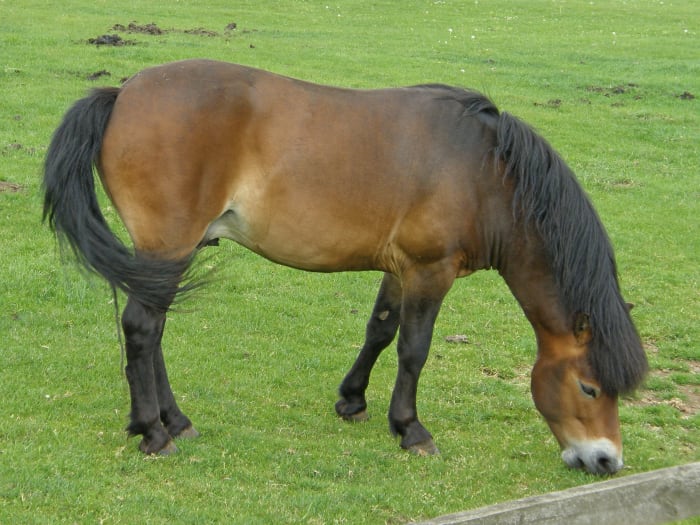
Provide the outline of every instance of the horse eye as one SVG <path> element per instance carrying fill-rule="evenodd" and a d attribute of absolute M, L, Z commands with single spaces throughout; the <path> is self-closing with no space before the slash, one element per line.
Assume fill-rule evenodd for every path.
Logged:
<path fill-rule="evenodd" d="M 590 385 L 588 385 L 580 381 L 579 382 L 579 386 L 583 394 L 593 399 L 597 398 L 599 394 L 599 390 L 596 388 Z"/>

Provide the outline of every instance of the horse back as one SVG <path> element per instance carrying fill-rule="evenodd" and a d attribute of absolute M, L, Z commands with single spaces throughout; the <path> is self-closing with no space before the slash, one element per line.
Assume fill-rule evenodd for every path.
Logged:
<path fill-rule="evenodd" d="M 359 91 L 315 85 L 243 66 L 200 60 L 168 64 L 140 72 L 123 86 L 105 136 L 99 165 L 102 179 L 138 250 L 162 256 L 183 256 L 210 238 L 228 237 L 277 262 L 309 270 L 377 269 L 399 273 L 400 267 L 416 260 L 427 261 L 453 258 L 462 273 L 481 263 L 483 213 L 507 209 L 508 200 L 489 154 L 494 148 L 494 131 L 486 120 L 465 117 L 458 104 L 442 100 L 439 88 L 431 87 Z"/>

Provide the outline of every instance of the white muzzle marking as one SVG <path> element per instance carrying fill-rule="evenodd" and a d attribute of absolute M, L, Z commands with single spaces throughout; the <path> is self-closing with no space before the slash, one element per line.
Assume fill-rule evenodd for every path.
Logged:
<path fill-rule="evenodd" d="M 573 468 L 582 468 L 593 474 L 613 474 L 619 471 L 623 467 L 622 450 L 617 448 L 613 442 L 606 438 L 594 439 L 595 440 L 569 442 L 569 446 L 562 451 L 562 458 L 568 467 Z"/>

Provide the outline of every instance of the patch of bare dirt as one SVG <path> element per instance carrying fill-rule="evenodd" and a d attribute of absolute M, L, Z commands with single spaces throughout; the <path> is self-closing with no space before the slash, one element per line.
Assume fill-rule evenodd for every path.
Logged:
<path fill-rule="evenodd" d="M 625 84 L 621 84 L 614 86 L 605 87 L 601 86 L 586 86 L 583 88 L 586 92 L 601 94 L 606 97 L 615 97 L 621 95 L 630 95 L 635 100 L 640 100 L 644 97 L 635 90 L 640 86 L 638 84 L 632 83 Z M 625 105 L 623 101 L 618 100 L 611 104 L 614 107 L 621 107 Z M 589 102 L 586 98 L 587 103 Z"/>
<path fill-rule="evenodd" d="M 220 35 L 215 31 L 210 30 L 203 28 L 194 28 L 192 29 L 187 29 L 183 31 L 186 35 L 187 34 L 202 36 L 215 37 Z"/>
<path fill-rule="evenodd" d="M 669 399 L 660 399 L 656 397 L 653 391 L 646 390 L 641 392 L 638 399 L 625 401 L 632 406 L 655 406 L 664 405 L 669 406 L 677 410 L 686 418 L 700 414 L 700 392 L 697 387 L 693 387 L 685 385 L 677 387 L 684 398 L 676 397 Z"/>
<path fill-rule="evenodd" d="M 140 24 L 134 21 L 126 25 L 119 23 L 113 25 L 111 29 L 114 33 L 101 35 L 97 37 L 88 39 L 87 43 L 99 46 L 118 46 L 137 45 L 136 41 L 123 39 L 117 32 L 132 34 L 148 35 L 152 36 L 163 35 L 169 33 L 182 33 L 192 35 L 211 37 L 218 37 L 222 35 L 217 31 L 201 27 L 189 29 L 164 29 L 160 27 L 155 23 Z M 235 22 L 230 22 L 224 28 L 224 35 L 229 36 L 235 31 L 238 32 L 238 24 Z M 240 34 L 253 32 L 250 30 L 242 30 Z"/>
<path fill-rule="evenodd" d="M 25 187 L 19 184 L 6 181 L 0 181 L 0 193 L 16 193 L 22 191 Z"/>
<path fill-rule="evenodd" d="M 468 344 L 470 343 L 469 339 L 466 335 L 460 334 L 454 334 L 456 335 L 451 335 L 445 336 L 444 340 L 449 343 Z"/>
<path fill-rule="evenodd" d="M 632 83 L 628 83 L 626 84 L 622 84 L 615 86 L 610 87 L 594 86 L 586 86 L 585 90 L 589 92 L 603 94 L 604 96 L 619 95 L 627 93 L 631 91 L 639 85 Z"/>
<path fill-rule="evenodd" d="M 151 23 L 143 25 L 140 25 L 134 22 L 130 22 L 126 27 L 122 24 L 115 24 L 112 28 L 113 31 L 118 31 L 132 33 L 136 33 L 154 35 L 160 35 L 166 33 L 166 31 L 158 27 L 155 23 Z"/>
<path fill-rule="evenodd" d="M 669 406 L 679 411 L 685 419 L 700 414 L 700 386 L 691 384 L 676 384 L 675 386 L 679 393 L 679 397 L 674 397 L 670 399 L 663 399 L 659 398 L 655 391 L 642 388 L 638 391 L 637 398 L 627 400 L 627 403 L 633 406 L 655 406 L 662 405 Z M 700 362 L 694 361 L 687 362 L 687 363 L 692 374 L 700 374 Z M 649 373 L 651 377 L 669 377 L 672 372 L 668 370 L 656 370 Z"/>
<path fill-rule="evenodd" d="M 116 24 L 112 27 L 112 31 L 117 31 L 135 34 L 160 35 L 172 32 L 177 32 L 194 35 L 203 36 L 215 37 L 221 34 L 217 31 L 201 27 L 181 30 L 179 29 L 170 29 L 168 30 L 160 28 L 157 24 L 152 23 L 141 25 L 135 22 L 130 22 L 128 25 Z M 231 22 L 225 26 L 224 31 L 226 33 L 237 30 L 238 26 L 236 22 Z"/>
<path fill-rule="evenodd" d="M 545 107 L 555 109 L 559 108 L 562 104 L 562 100 L 560 99 L 551 99 L 546 102 L 547 103 L 534 102 L 534 106 Z"/>
<path fill-rule="evenodd" d="M 13 152 L 23 152 L 29 155 L 34 155 L 36 152 L 36 148 L 32 147 L 27 147 L 20 143 L 11 143 L 3 147 L 0 151 L 3 155 Z M 19 118 L 14 119 L 19 121 Z"/>
<path fill-rule="evenodd" d="M 111 73 L 105 70 L 101 70 L 90 74 L 86 77 L 88 81 L 89 80 L 93 81 L 106 76 L 111 76 Z"/>

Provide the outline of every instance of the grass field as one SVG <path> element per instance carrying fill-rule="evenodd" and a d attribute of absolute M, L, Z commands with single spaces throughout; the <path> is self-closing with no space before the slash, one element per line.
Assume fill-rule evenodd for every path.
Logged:
<path fill-rule="evenodd" d="M 105 284 L 61 262 L 52 234 L 40 223 L 42 162 L 50 136 L 68 106 L 94 85 L 113 85 L 149 65 L 190 57 L 205 57 L 242 63 L 322 83 L 364 88 L 440 82 L 484 90 L 501 107 L 533 124 L 567 160 L 591 196 L 616 248 L 621 282 L 653 368 L 642 390 L 620 401 L 626 475 L 700 460 L 700 203 L 700 8 L 694 0 L 610 2 L 528 1 L 278 1 L 89 1 L 0 1 L 0 449 L 0 523 L 401 523 L 592 482 L 597 478 L 564 468 L 556 443 L 529 399 L 529 371 L 536 353 L 532 331 L 504 283 L 494 272 L 483 272 L 457 283 L 444 304 L 419 393 L 419 410 L 443 455 L 424 459 L 406 454 L 389 435 L 385 416 L 396 371 L 395 354 L 387 350 L 376 367 L 368 393 L 370 420 L 363 424 L 345 424 L 334 416 L 335 390 L 356 355 L 380 277 L 377 273 L 316 275 L 276 266 L 228 242 L 211 252 L 218 280 L 170 318 L 164 346 L 175 394 L 203 436 L 179 444 L 180 453 L 166 458 L 143 457 L 125 434 L 129 395 L 121 369 L 111 296 Z M 125 45 L 94 45 L 87 40 L 116 33 Z M 445 336 L 466 335 L 467 344 L 448 343 Z"/>

